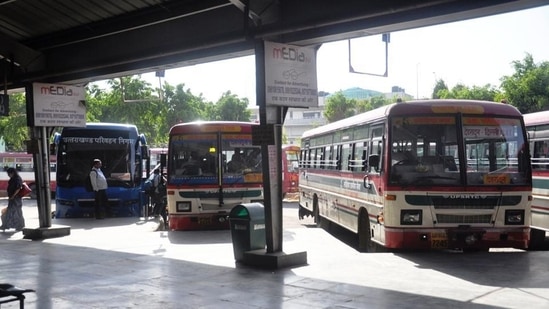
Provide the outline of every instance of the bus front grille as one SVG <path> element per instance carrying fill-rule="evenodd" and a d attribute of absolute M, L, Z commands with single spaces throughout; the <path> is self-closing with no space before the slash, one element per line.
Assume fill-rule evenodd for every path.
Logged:
<path fill-rule="evenodd" d="M 456 199 L 440 198 L 432 198 L 433 205 L 435 209 L 494 209 L 498 205 L 500 201 L 498 197 L 489 197 L 491 198 L 473 199 L 466 199 L 460 198 Z"/>
<path fill-rule="evenodd" d="M 432 206 L 436 209 L 480 209 L 489 210 L 494 209 L 499 206 L 512 206 L 519 205 L 522 199 L 521 195 L 515 195 L 505 196 L 495 195 L 491 196 L 487 195 L 467 194 L 430 195 L 414 195 L 410 194 L 405 196 L 405 199 L 408 204 L 418 206 Z"/>
<path fill-rule="evenodd" d="M 80 208 L 94 208 L 95 206 L 95 201 L 93 200 L 78 200 L 78 204 Z M 119 207 L 120 205 L 120 201 L 118 200 L 109 200 L 108 203 L 108 207 Z"/>
<path fill-rule="evenodd" d="M 492 215 L 455 215 L 441 214 L 437 214 L 437 223 L 456 224 L 478 224 L 480 223 L 485 224 L 491 223 Z"/>

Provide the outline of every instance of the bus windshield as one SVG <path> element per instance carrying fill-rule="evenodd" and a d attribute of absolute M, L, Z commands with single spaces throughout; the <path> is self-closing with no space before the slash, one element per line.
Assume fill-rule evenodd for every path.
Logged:
<path fill-rule="evenodd" d="M 244 182 L 262 182 L 261 174 L 261 161 L 260 148 L 251 145 L 251 134 L 231 133 L 195 133 L 189 134 L 179 134 L 171 137 L 170 146 L 169 182 L 182 184 L 199 182 L 204 184 L 209 183 L 217 184 L 219 179 L 223 179 L 223 183 L 228 184 Z"/>
<path fill-rule="evenodd" d="M 132 187 L 132 181 L 137 174 L 135 170 L 131 170 L 133 165 L 128 163 L 131 157 L 131 148 L 135 141 L 129 142 L 126 135 L 123 142 L 119 143 L 119 137 L 115 138 L 117 142 L 108 144 L 108 147 L 98 147 L 97 143 L 75 141 L 89 141 L 88 137 L 77 139 L 70 137 L 62 139 L 58 154 L 58 170 L 57 185 L 61 187 L 71 187 L 77 184 L 83 184 L 84 180 L 89 173 L 91 168 L 91 162 L 96 158 L 100 158 L 103 162 L 102 170 L 106 177 L 110 186 L 117 186 Z M 103 138 L 103 140 L 112 140 L 109 138 Z"/>
<path fill-rule="evenodd" d="M 520 119 L 516 118 L 499 118 L 480 116 L 436 116 L 395 117 L 391 119 L 391 132 L 390 136 L 391 156 L 390 183 L 400 185 L 426 185 L 430 186 L 465 185 L 523 185 L 528 184 L 528 166 L 519 162 L 526 162 L 522 156 L 522 150 L 525 145 L 525 141 Z"/>
<path fill-rule="evenodd" d="M 287 171 L 294 172 L 298 172 L 299 164 L 299 150 L 288 150 L 287 149 L 286 154 L 287 168 L 286 166 Z"/>

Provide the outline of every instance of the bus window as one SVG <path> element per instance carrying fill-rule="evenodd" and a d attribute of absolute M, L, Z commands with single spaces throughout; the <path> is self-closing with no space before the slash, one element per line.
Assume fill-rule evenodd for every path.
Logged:
<path fill-rule="evenodd" d="M 358 142 L 353 145 L 354 149 L 352 162 L 351 163 L 351 167 L 353 171 L 363 171 L 365 166 L 365 142 Z"/>
<path fill-rule="evenodd" d="M 350 165 L 351 153 L 351 149 L 349 144 L 343 144 L 342 147 L 342 160 L 341 167 L 342 165 L 342 170 L 347 171 L 351 169 Z"/>

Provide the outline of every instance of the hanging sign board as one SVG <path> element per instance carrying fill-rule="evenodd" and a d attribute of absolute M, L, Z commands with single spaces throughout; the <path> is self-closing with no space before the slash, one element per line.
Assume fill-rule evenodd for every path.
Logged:
<path fill-rule="evenodd" d="M 55 84 L 33 83 L 34 125 L 38 127 L 43 126 L 54 127 L 52 126 L 69 127 L 86 127 L 86 118 L 85 91 L 84 87 Z"/>
<path fill-rule="evenodd" d="M 316 51 L 312 48 L 264 41 L 265 59 L 265 97 L 266 106 L 310 107 L 314 107 L 318 106 L 318 94 L 316 64 Z"/>

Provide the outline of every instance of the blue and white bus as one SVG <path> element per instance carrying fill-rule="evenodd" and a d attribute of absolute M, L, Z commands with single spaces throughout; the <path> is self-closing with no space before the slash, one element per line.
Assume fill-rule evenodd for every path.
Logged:
<path fill-rule="evenodd" d="M 98 158 L 104 163 L 102 169 L 108 181 L 108 201 L 107 217 L 121 217 L 140 216 L 144 205 L 144 196 L 142 191 L 143 179 L 143 161 L 148 155 L 148 149 L 144 135 L 139 133 L 135 125 L 104 123 L 88 123 L 86 127 L 65 127 L 60 134 L 56 133 L 54 139 L 57 153 L 56 194 L 55 218 L 82 217 L 94 217 L 94 193 L 85 191 L 84 180 L 91 170 L 93 159 Z"/>

